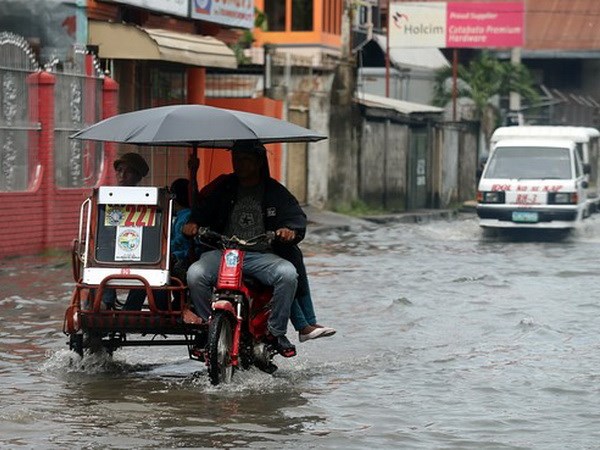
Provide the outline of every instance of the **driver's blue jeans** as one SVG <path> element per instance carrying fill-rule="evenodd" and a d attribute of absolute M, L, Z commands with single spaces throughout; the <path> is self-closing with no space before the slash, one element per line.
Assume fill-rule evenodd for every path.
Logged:
<path fill-rule="evenodd" d="M 298 276 L 295 268 L 292 263 L 272 253 L 260 253 L 247 251 L 243 263 L 244 273 L 257 279 L 265 285 L 273 286 L 274 290 L 271 302 L 271 311 L 267 326 L 270 333 L 274 336 L 285 335 L 291 307 L 296 289 Z M 198 315 L 207 321 L 210 316 L 212 288 L 216 283 L 222 253 L 219 249 L 206 252 L 203 252 L 199 260 L 190 266 L 187 273 L 187 281 L 191 299 Z"/>

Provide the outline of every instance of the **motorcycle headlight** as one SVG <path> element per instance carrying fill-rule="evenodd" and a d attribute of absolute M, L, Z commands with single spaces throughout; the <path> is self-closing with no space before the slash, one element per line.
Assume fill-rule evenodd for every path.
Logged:
<path fill-rule="evenodd" d="M 505 203 L 505 191 L 478 191 L 478 201 L 481 203 Z"/>
<path fill-rule="evenodd" d="M 553 193 L 548 193 L 548 204 L 577 204 L 578 200 L 578 196 L 576 192 L 557 192 Z"/>

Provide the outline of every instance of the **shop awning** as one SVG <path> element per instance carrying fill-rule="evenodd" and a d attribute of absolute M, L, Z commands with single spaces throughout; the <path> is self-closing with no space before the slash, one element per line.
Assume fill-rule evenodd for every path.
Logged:
<path fill-rule="evenodd" d="M 158 60 L 174 62 L 194 66 L 224 68 L 236 68 L 237 64 L 234 52 L 223 42 L 213 37 L 196 35 L 161 29 L 144 28 L 129 24 L 95 21 L 89 21 L 89 44 L 98 46 L 98 57 L 109 59 Z"/>

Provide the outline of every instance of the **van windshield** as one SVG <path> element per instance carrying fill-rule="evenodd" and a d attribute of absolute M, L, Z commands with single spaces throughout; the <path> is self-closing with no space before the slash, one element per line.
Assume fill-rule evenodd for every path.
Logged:
<path fill-rule="evenodd" d="M 488 163 L 484 174 L 484 178 L 502 178 L 531 179 L 568 179 L 572 178 L 571 171 L 571 162 L 568 148 L 528 147 L 518 147 L 497 147 Z"/>

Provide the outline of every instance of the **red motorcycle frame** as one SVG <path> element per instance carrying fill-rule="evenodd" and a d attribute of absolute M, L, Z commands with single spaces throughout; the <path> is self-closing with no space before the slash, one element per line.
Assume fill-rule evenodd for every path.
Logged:
<path fill-rule="evenodd" d="M 245 241 L 235 237 L 227 237 L 202 229 L 199 235 L 218 242 L 223 251 L 216 284 L 212 298 L 212 306 L 213 312 L 209 324 L 206 352 L 206 360 L 210 380 L 213 385 L 231 381 L 234 373 L 239 368 L 248 369 L 253 365 L 268 373 L 273 373 L 277 368 L 272 361 L 273 357 L 277 352 L 272 346 L 265 342 L 273 288 L 262 284 L 254 279 L 244 276 L 242 269 L 246 250 L 260 242 L 271 242 L 275 234 L 270 232 Z"/>

